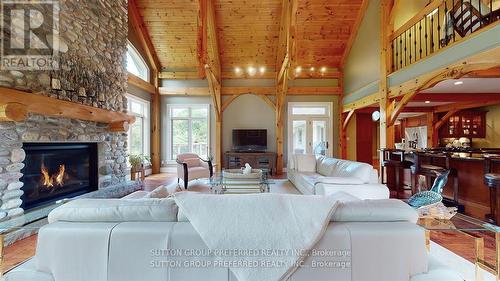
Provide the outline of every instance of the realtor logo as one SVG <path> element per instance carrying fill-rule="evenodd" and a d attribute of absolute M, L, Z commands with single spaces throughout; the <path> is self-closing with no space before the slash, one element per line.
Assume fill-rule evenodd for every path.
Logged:
<path fill-rule="evenodd" d="M 0 66 L 0 70 L 51 70 L 58 69 L 58 65 L 55 59 L 58 55 L 59 43 L 58 33 L 59 13 L 59 6 L 57 0 L 35 0 L 31 1 L 19 0 L 1 0 L 1 26 L 2 32 Z"/>

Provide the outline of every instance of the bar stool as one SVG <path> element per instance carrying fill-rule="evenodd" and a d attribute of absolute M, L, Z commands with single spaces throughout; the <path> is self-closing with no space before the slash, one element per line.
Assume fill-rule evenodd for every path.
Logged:
<path fill-rule="evenodd" d="M 420 164 L 420 170 L 418 174 L 423 174 L 426 178 L 428 183 L 432 182 L 432 179 L 435 178 L 438 173 L 441 173 L 447 170 L 445 167 L 438 166 L 426 164 L 422 164 L 421 166 Z M 456 169 L 450 168 L 450 172 L 449 177 L 453 178 L 453 203 L 457 206 L 459 205 L 459 201 L 458 196 L 459 196 L 459 192 L 458 173 Z"/>
<path fill-rule="evenodd" d="M 414 163 L 405 159 L 405 151 L 403 150 L 383 149 L 381 167 L 381 180 L 382 184 L 387 184 L 388 180 L 388 177 L 384 177 L 387 168 L 391 168 L 394 173 L 394 185 L 393 187 L 396 191 L 396 197 L 400 199 L 400 192 L 403 191 L 404 196 L 404 182 L 401 178 L 401 174 L 404 169 L 410 169 L 413 164 Z M 396 155 L 398 155 L 396 160 L 395 157 Z"/>
<path fill-rule="evenodd" d="M 404 183 L 401 178 L 401 172 L 405 169 L 409 169 L 412 167 L 413 163 L 409 161 L 405 160 L 401 161 L 395 160 L 384 160 L 382 163 L 382 170 L 381 174 L 382 180 L 382 184 L 387 184 L 387 176 L 384 181 L 384 169 L 388 168 L 392 168 L 394 172 L 394 187 L 396 191 L 396 198 L 400 198 L 400 192 L 403 191 L 403 196 L 404 194 Z"/>
<path fill-rule="evenodd" d="M 488 173 L 484 175 L 484 183 L 489 187 L 490 193 L 490 210 L 491 214 L 487 215 L 487 219 L 495 223 L 496 224 L 500 222 L 500 192 L 497 192 L 497 188 L 500 188 L 500 173 Z"/>

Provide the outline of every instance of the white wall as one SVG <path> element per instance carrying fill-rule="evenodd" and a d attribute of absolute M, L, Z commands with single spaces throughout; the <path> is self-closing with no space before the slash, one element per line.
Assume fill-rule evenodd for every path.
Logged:
<path fill-rule="evenodd" d="M 222 134 L 223 146 L 223 152 L 231 150 L 232 144 L 232 129 L 267 129 L 267 135 L 268 151 L 276 152 L 275 116 L 274 110 L 263 100 L 258 96 L 251 94 L 247 94 L 238 97 L 223 111 L 223 120 L 222 124 L 223 128 Z"/>

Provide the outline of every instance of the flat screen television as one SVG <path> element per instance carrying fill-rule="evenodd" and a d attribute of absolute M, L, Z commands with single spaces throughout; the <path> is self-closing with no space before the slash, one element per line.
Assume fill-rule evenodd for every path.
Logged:
<path fill-rule="evenodd" d="M 267 149 L 267 129 L 233 129 L 232 134 L 232 141 L 233 145 L 232 150 L 239 152 L 265 152 Z"/>

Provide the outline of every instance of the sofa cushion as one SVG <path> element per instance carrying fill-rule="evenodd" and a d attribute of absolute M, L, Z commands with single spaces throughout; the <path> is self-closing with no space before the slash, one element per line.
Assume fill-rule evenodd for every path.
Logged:
<path fill-rule="evenodd" d="M 359 179 L 363 181 L 363 183 L 369 183 L 371 179 L 373 167 L 371 165 L 364 163 L 345 160 L 338 160 L 335 164 L 331 174 L 327 176 L 340 177 L 354 177 Z"/>
<path fill-rule="evenodd" d="M 353 222 L 381 222 L 404 221 L 416 223 L 418 219 L 418 214 L 415 209 L 414 209 L 407 204 L 400 200 L 394 199 L 383 199 L 379 200 L 345 200 L 340 203 L 336 211 L 330 221 Z M 336 197 L 336 194 L 331 195 Z"/>
<path fill-rule="evenodd" d="M 315 194 L 320 195 L 324 195 L 328 196 L 337 192 L 342 191 L 346 192 L 360 199 L 388 199 L 390 195 L 389 189 L 386 185 L 380 184 L 370 184 L 344 185 L 332 184 L 318 183 L 315 187 Z"/>
<path fill-rule="evenodd" d="M 296 168 L 298 171 L 305 172 L 316 172 L 316 159 L 315 155 L 309 154 L 297 154 L 294 156 L 296 159 Z"/>
<path fill-rule="evenodd" d="M 187 164 L 188 167 L 197 167 L 201 165 L 201 162 L 199 158 L 189 158 L 182 161 L 182 162 Z"/>
<path fill-rule="evenodd" d="M 65 204 L 53 210 L 48 216 L 49 224 L 58 221 L 81 222 L 116 222 L 139 221 L 159 221 L 170 222 L 177 221 L 177 217 L 178 207 L 172 198 L 159 199 L 149 198 L 147 199 L 78 199 Z"/>
<path fill-rule="evenodd" d="M 316 166 L 317 164 L 317 172 L 322 175 L 324 176 L 328 176 L 332 175 L 336 164 L 339 160 L 340 159 L 331 158 L 323 156 L 318 156 Z"/>

